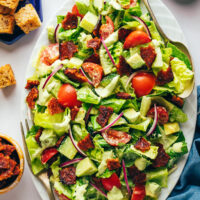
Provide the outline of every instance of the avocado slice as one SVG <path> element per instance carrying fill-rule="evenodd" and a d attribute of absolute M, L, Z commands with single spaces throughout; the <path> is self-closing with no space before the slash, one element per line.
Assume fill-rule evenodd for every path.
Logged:
<path fill-rule="evenodd" d="M 107 196 L 108 200 L 123 200 L 123 195 L 121 191 L 121 190 L 114 186 L 111 191 L 108 192 Z"/>
<path fill-rule="evenodd" d="M 58 151 L 69 159 L 72 160 L 75 156 L 77 154 L 77 150 L 76 149 L 72 143 L 70 138 L 68 136 L 67 139 L 64 141 L 63 141 L 58 150 Z"/>
<path fill-rule="evenodd" d="M 143 96 L 142 99 L 140 111 L 141 115 L 145 117 L 147 114 L 147 113 L 149 110 L 151 106 L 151 98 L 146 96 Z"/>
<path fill-rule="evenodd" d="M 147 182 L 145 186 L 146 196 L 148 196 L 154 198 L 158 198 L 159 194 L 160 196 L 161 189 L 160 185 L 156 184 L 158 183 L 152 182 Z"/>
<path fill-rule="evenodd" d="M 130 109 L 127 109 L 123 111 L 124 115 L 124 116 L 128 121 L 129 123 L 133 123 L 137 121 L 140 116 L 140 112 L 136 112 L 133 108 L 128 108 Z"/>
<path fill-rule="evenodd" d="M 164 130 L 166 135 L 171 135 L 172 134 L 180 131 L 180 127 L 178 123 L 176 122 L 172 123 L 168 123 L 164 124 Z"/>
<path fill-rule="evenodd" d="M 74 68 L 78 69 L 82 66 L 83 62 L 84 61 L 80 59 L 75 57 L 72 57 L 69 61 L 67 65 L 68 68 Z"/>
<path fill-rule="evenodd" d="M 85 176 L 89 176 L 97 172 L 98 171 L 94 163 L 87 157 L 88 158 L 86 158 L 78 163 L 77 167 L 76 168 L 76 176 L 79 177 Z"/>
<path fill-rule="evenodd" d="M 148 165 L 152 163 L 146 159 L 142 157 L 139 158 L 138 157 L 135 161 L 135 165 L 138 169 L 138 170 L 142 171 L 145 170 Z"/>
<path fill-rule="evenodd" d="M 123 125 L 127 124 L 127 123 L 125 119 L 121 117 L 114 125 L 115 126 Z M 108 122 L 108 124 L 112 123 L 118 116 L 116 113 L 113 113 L 109 119 Z"/>
<path fill-rule="evenodd" d="M 145 62 L 142 58 L 138 53 L 135 53 L 135 54 L 131 56 L 131 57 L 127 59 L 127 63 L 132 67 L 130 68 L 136 69 L 141 68 L 145 63 Z"/>

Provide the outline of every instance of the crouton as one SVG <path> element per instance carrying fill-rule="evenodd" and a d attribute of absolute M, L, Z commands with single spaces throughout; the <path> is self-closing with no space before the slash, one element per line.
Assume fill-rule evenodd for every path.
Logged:
<path fill-rule="evenodd" d="M 4 15 L 0 14 L 0 34 L 13 34 L 14 27 L 15 25 L 15 21 L 14 16 L 8 15 Z"/>
<path fill-rule="evenodd" d="M 19 0 L 0 0 L 0 7 L 1 5 L 0 12 L 2 14 L 14 14 L 14 13 L 16 10 L 19 3 Z"/>
<path fill-rule="evenodd" d="M 35 9 L 32 5 L 33 4 L 27 4 L 27 5 L 19 10 L 14 16 L 15 16 L 16 24 L 27 34 L 31 31 L 35 30 L 36 29 L 41 26 L 41 22 L 39 17 Z"/>
<path fill-rule="evenodd" d="M 0 14 L 10 14 L 12 11 L 10 8 L 3 6 L 0 5 Z"/>
<path fill-rule="evenodd" d="M 8 63 L 7 65 L 0 67 L 0 88 L 4 88 L 8 86 L 14 85 L 16 84 L 16 80 L 15 79 L 14 74 L 10 65 Z"/>

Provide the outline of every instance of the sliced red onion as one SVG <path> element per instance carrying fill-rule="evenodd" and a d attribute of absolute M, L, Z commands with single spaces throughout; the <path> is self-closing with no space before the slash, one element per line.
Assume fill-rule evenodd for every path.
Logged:
<path fill-rule="evenodd" d="M 76 141 L 74 140 L 72 132 L 71 127 L 69 129 L 69 135 L 72 143 L 76 149 L 82 156 L 87 157 L 87 155 L 80 149 L 76 143 Z"/>
<path fill-rule="evenodd" d="M 128 179 L 126 171 L 126 168 L 124 160 L 122 160 L 122 166 L 124 175 L 124 179 L 126 184 L 127 190 L 129 195 L 131 196 L 131 191 L 128 183 Z"/>
<path fill-rule="evenodd" d="M 92 82 L 89 77 L 88 79 L 88 76 L 87 76 L 81 66 L 80 70 L 83 75 L 87 78 L 89 84 L 92 85 L 94 84 Z"/>
<path fill-rule="evenodd" d="M 151 39 L 151 34 L 149 29 L 145 22 L 139 17 L 137 16 L 133 16 L 133 20 L 134 19 L 144 26 L 144 28 L 146 32 L 149 36 Z"/>
<path fill-rule="evenodd" d="M 61 24 L 58 24 L 55 29 L 54 34 L 54 38 L 56 43 L 59 43 L 58 36 L 58 32 L 60 25 Z"/>
<path fill-rule="evenodd" d="M 113 65 L 116 66 L 115 62 L 108 48 L 105 43 L 105 42 L 101 36 L 101 40 L 103 45 L 106 50 L 106 52 L 107 52 L 110 59 Z"/>
<path fill-rule="evenodd" d="M 100 130 L 93 133 L 103 132 L 110 128 L 122 117 L 124 113 L 123 112 L 118 116 L 117 116 L 115 120 L 112 121 L 114 122 L 112 122 Z"/>
<path fill-rule="evenodd" d="M 93 106 L 91 105 L 87 112 L 85 116 L 85 123 L 87 124 L 91 110 L 92 110 Z"/>
<path fill-rule="evenodd" d="M 127 88 L 129 84 L 132 80 L 133 78 L 138 72 L 136 72 L 132 74 L 127 81 L 125 88 L 126 87 Z"/>
<path fill-rule="evenodd" d="M 60 167 L 65 167 L 79 162 L 85 158 L 79 158 L 65 162 L 61 164 L 60 163 Z"/>
<path fill-rule="evenodd" d="M 91 186 L 92 186 L 105 197 L 107 198 L 107 195 L 100 189 L 94 184 L 90 182 Z"/>
<path fill-rule="evenodd" d="M 150 136 L 155 130 L 158 122 L 158 118 L 157 107 L 155 103 L 154 106 L 154 121 L 152 126 L 146 135 L 146 136 Z"/>
<path fill-rule="evenodd" d="M 43 90 L 47 84 L 52 77 L 63 67 L 63 64 L 59 65 L 57 68 L 56 67 L 50 75 L 49 75 L 44 84 L 42 88 Z"/>

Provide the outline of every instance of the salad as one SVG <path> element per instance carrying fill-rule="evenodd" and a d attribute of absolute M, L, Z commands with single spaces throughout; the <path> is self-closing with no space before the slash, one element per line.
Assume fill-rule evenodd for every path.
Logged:
<path fill-rule="evenodd" d="M 33 76 L 28 79 L 26 87 L 28 94 L 26 101 L 33 114 L 34 125 L 27 135 L 26 140 L 31 158 L 33 172 L 37 174 L 44 170 L 48 170 L 49 178 L 60 199 L 83 200 L 129 200 L 158 199 L 162 188 L 168 187 L 168 176 L 176 169 L 178 160 L 189 151 L 180 124 L 187 121 L 187 116 L 182 110 L 185 100 L 179 97 L 193 80 L 194 76 L 190 62 L 187 56 L 171 43 L 165 44 L 149 14 L 141 9 L 140 1 L 130 0 L 76 0 L 72 10 L 63 15 L 57 17 L 57 26 L 48 26 L 49 45 L 42 47 L 34 64 L 35 70 Z"/>

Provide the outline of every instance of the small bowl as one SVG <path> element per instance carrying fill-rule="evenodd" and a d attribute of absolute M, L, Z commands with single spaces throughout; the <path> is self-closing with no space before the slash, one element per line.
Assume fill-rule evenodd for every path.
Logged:
<path fill-rule="evenodd" d="M 0 132 L 0 138 L 4 139 L 5 140 L 16 148 L 17 156 L 18 154 L 20 168 L 20 172 L 16 179 L 8 186 L 2 189 L 0 189 L 0 194 L 2 194 L 8 192 L 14 188 L 20 181 L 24 171 L 24 157 L 23 152 L 19 144 L 12 138 L 4 134 L 1 134 Z"/>

